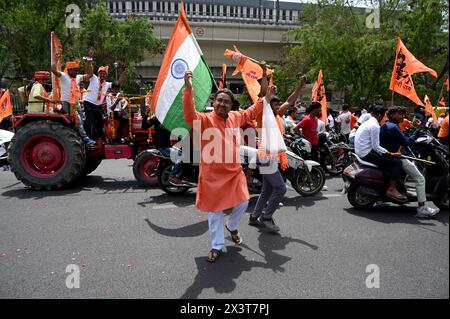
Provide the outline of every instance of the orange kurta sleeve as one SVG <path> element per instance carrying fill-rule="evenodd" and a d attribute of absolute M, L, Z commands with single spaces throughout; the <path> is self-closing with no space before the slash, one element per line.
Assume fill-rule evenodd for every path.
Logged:
<path fill-rule="evenodd" d="M 252 106 L 245 110 L 241 112 L 239 112 L 239 117 L 238 119 L 240 123 L 240 127 L 241 127 L 247 123 L 254 120 L 255 119 L 261 114 L 262 117 L 263 103 L 263 102 L 261 98 L 259 98 L 257 102 Z"/>
<path fill-rule="evenodd" d="M 196 120 L 201 120 L 203 116 L 201 115 L 204 115 L 196 111 L 195 107 L 194 94 L 193 89 L 189 90 L 185 88 L 183 90 L 183 113 L 186 123 L 192 127 L 193 125 L 193 121 Z"/>

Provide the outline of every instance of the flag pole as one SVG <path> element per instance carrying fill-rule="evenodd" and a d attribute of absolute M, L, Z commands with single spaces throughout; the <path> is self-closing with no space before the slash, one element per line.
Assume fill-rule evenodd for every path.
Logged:
<path fill-rule="evenodd" d="M 442 97 L 443 90 L 445 85 L 445 80 L 444 80 L 441 87 L 440 94 L 438 100 L 439 101 Z"/>
<path fill-rule="evenodd" d="M 394 105 L 394 92 L 392 89 L 391 100 L 391 107 L 395 106 Z"/>

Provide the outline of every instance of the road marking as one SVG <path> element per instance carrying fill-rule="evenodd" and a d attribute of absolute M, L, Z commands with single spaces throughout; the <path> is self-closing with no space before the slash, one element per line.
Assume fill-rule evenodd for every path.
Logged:
<path fill-rule="evenodd" d="M 332 198 L 335 197 L 340 197 L 344 195 L 342 194 L 329 194 L 325 195 L 322 195 L 322 197 Z"/>
<path fill-rule="evenodd" d="M 154 209 L 164 209 L 175 208 L 179 207 L 173 204 L 168 204 L 166 205 L 159 205 L 151 207 Z"/>

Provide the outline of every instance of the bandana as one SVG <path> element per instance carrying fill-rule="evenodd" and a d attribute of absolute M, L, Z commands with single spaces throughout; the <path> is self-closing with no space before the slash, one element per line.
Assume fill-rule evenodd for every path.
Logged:
<path fill-rule="evenodd" d="M 66 70 L 73 69 L 78 69 L 80 64 L 80 61 L 69 61 L 67 62 L 66 63 Z"/>
<path fill-rule="evenodd" d="M 98 69 L 98 73 L 100 73 L 102 71 L 106 72 L 106 74 L 108 74 L 109 68 L 109 66 L 100 66 Z"/>
<path fill-rule="evenodd" d="M 50 73 L 47 71 L 36 71 L 34 74 L 34 78 L 37 79 L 49 79 L 50 77 Z"/>

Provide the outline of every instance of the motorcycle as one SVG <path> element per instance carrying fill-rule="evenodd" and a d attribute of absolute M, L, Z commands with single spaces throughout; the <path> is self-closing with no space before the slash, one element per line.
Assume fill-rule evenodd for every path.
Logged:
<path fill-rule="evenodd" d="M 427 199 L 432 200 L 435 205 L 441 209 L 448 210 L 449 206 L 449 176 L 448 147 L 444 145 L 431 135 L 425 132 L 421 132 L 421 136 L 417 138 L 413 144 L 402 150 L 402 154 L 408 158 L 413 160 L 425 178 L 426 182 L 426 191 Z M 343 175 L 344 185 L 344 190 L 351 205 L 357 208 L 368 208 L 373 206 L 378 202 L 390 202 L 398 204 L 404 204 L 386 196 L 386 192 L 389 182 L 389 178 L 386 173 L 373 164 L 362 160 L 355 154 L 351 152 L 351 156 L 354 160 L 353 163 L 345 168 Z M 417 202 L 417 197 L 415 193 L 415 186 L 411 182 L 408 176 L 405 176 L 398 187 L 399 191 L 406 193 L 408 202 Z"/>
<path fill-rule="evenodd" d="M 290 150 L 286 151 L 289 167 L 285 170 L 280 170 L 284 180 L 288 180 L 297 193 L 303 196 L 311 196 L 322 190 L 325 182 L 325 174 L 319 163 L 309 160 L 305 160 Z M 244 172 L 248 177 L 249 173 L 249 170 L 252 170 L 252 178 L 248 185 L 250 190 L 251 190 L 255 193 L 261 193 L 262 177 L 258 169 L 255 169 L 257 164 L 257 149 L 247 146 L 241 145 L 240 150 L 242 164 Z"/>
<path fill-rule="evenodd" d="M 0 129 L 0 168 L 2 167 L 6 168 L 9 166 L 7 158 L 8 158 L 8 148 L 13 136 L 14 136 L 14 133 L 9 131 L 3 130 Z"/>
<path fill-rule="evenodd" d="M 324 171 L 331 176 L 337 176 L 341 175 L 345 166 L 344 165 L 349 162 L 349 152 L 353 149 L 343 142 L 332 143 L 330 139 L 330 133 L 319 133 L 320 146 L 318 149 L 319 162 Z M 292 149 L 294 153 L 304 158 L 310 159 L 312 147 L 311 143 L 303 137 L 295 138 L 289 135 L 285 135 L 285 143 Z"/>

